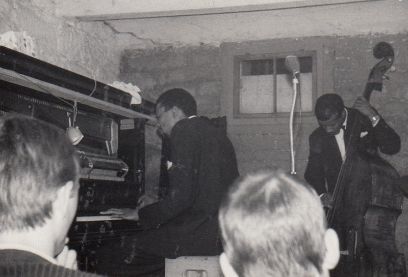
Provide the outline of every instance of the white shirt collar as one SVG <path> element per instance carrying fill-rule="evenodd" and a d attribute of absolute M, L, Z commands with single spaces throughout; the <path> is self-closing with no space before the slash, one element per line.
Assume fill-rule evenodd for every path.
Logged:
<path fill-rule="evenodd" d="M 347 126 L 348 112 L 346 108 L 344 108 L 344 109 L 346 113 L 345 119 L 342 125 L 343 127 L 344 125 L 344 130 L 345 128 L 346 130 Z"/>

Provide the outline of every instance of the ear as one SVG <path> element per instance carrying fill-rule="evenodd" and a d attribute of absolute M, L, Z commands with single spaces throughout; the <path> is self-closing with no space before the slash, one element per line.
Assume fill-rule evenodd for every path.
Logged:
<path fill-rule="evenodd" d="M 174 118 L 178 120 L 180 120 L 186 117 L 186 116 L 182 110 L 178 107 L 177 106 L 173 106 L 171 109 L 171 114 L 172 112 L 173 118 Z"/>
<path fill-rule="evenodd" d="M 325 234 L 325 239 L 324 237 L 326 248 L 326 253 L 323 264 L 323 268 L 330 270 L 335 268 L 338 263 L 340 258 L 339 241 L 337 234 L 333 229 L 328 229 Z"/>
<path fill-rule="evenodd" d="M 238 277 L 237 273 L 235 271 L 228 260 L 227 255 L 226 257 L 225 253 L 222 253 L 220 256 L 220 263 L 221 269 L 225 277 Z"/>
<path fill-rule="evenodd" d="M 58 214 L 62 214 L 60 215 L 65 216 L 66 212 L 66 210 L 69 206 L 70 199 L 72 196 L 72 192 L 74 188 L 74 182 L 72 181 L 68 181 L 61 187 L 57 190 L 56 200 L 53 203 L 53 213 Z"/>
<path fill-rule="evenodd" d="M 346 108 L 344 108 L 341 114 L 342 118 L 345 119 L 347 113 Z"/>

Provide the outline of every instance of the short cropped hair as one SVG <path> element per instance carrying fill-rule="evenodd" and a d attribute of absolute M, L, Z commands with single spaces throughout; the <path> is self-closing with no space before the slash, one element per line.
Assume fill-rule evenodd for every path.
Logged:
<path fill-rule="evenodd" d="M 159 105 L 165 108 L 166 111 L 174 107 L 177 107 L 182 110 L 185 115 L 188 116 L 197 115 L 197 106 L 196 102 L 194 98 L 190 93 L 185 90 L 181 88 L 175 88 L 166 91 L 160 95 L 156 102 L 156 109 L 158 105 Z"/>
<path fill-rule="evenodd" d="M 0 232 L 8 231 L 23 230 L 42 226 L 47 218 L 52 217 L 52 204 L 55 199 L 57 190 L 69 181 L 73 181 L 78 190 L 79 162 L 74 148 L 63 131 L 54 126 L 36 119 L 21 115 L 11 114 L 0 117 Z"/>
<path fill-rule="evenodd" d="M 344 103 L 341 97 L 337 94 L 324 94 L 317 99 L 315 107 L 315 114 L 317 119 L 321 121 L 325 121 L 329 119 L 334 115 L 340 115 L 341 113 L 344 109 Z"/>
<path fill-rule="evenodd" d="M 219 219 L 223 241 L 224 251 L 230 263 L 239 276 L 249 277 L 268 276 L 280 277 L 315 276 L 322 273 L 322 266 L 326 251 L 324 239 L 326 228 L 324 212 L 317 194 L 311 187 L 296 180 L 281 170 L 269 172 L 259 172 L 240 179 L 235 183 L 222 203 L 219 214 Z"/>

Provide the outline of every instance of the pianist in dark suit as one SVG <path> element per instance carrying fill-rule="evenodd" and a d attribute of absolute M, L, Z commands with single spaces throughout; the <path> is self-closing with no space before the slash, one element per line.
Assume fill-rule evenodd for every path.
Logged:
<path fill-rule="evenodd" d="M 222 250 L 217 219 L 219 205 L 228 188 L 238 176 L 238 171 L 234 148 L 224 131 L 214 126 L 208 118 L 197 116 L 197 105 L 195 99 L 184 89 L 175 88 L 167 91 L 160 96 L 156 103 L 156 116 L 162 132 L 170 138 L 170 159 L 167 163 L 169 178 L 169 186 L 167 195 L 161 201 L 132 210 L 123 210 L 113 209 L 109 211 L 125 219 L 139 220 L 145 231 L 135 237 L 133 246 L 134 250 L 133 255 L 127 256 L 126 261 L 129 265 L 139 263 L 136 258 L 142 252 L 164 258 L 174 258 L 182 256 L 204 255 L 208 256 L 221 254 Z"/>
<path fill-rule="evenodd" d="M 21 115 L 8 115 L 0 117 L 0 276 L 6 277 L 17 276 L 45 277 L 54 276 L 97 276 L 95 275 L 77 271 L 76 252 L 67 248 L 67 233 L 76 212 L 78 196 L 78 187 L 79 164 L 74 148 L 68 140 L 63 131 L 41 121 Z"/>

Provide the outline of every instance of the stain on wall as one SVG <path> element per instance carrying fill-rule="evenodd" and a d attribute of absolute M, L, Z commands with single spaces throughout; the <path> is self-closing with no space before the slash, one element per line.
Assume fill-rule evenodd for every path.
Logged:
<path fill-rule="evenodd" d="M 10 31 L 19 32 L 24 32 L 34 40 L 36 57 L 45 61 L 105 83 L 110 83 L 117 79 L 119 64 L 119 55 L 120 51 L 116 46 L 115 33 L 104 25 L 80 22 L 74 19 L 68 19 L 55 16 L 55 5 L 54 1 L 40 0 L 28 0 L 24 1 L 4 0 L 0 2 L 0 35 Z"/>
<path fill-rule="evenodd" d="M 120 67 L 120 79 L 126 82 L 131 82 L 137 84 L 141 89 L 145 98 L 154 101 L 163 92 L 167 89 L 177 87 L 181 87 L 191 92 L 196 98 L 198 102 L 198 110 L 200 114 L 206 115 L 211 117 L 220 115 L 220 96 L 222 92 L 222 77 L 220 73 L 221 68 L 220 59 L 220 51 L 219 47 L 208 46 L 188 47 L 175 48 L 175 47 L 164 46 L 159 48 L 142 50 L 126 50 L 122 53 Z"/>

